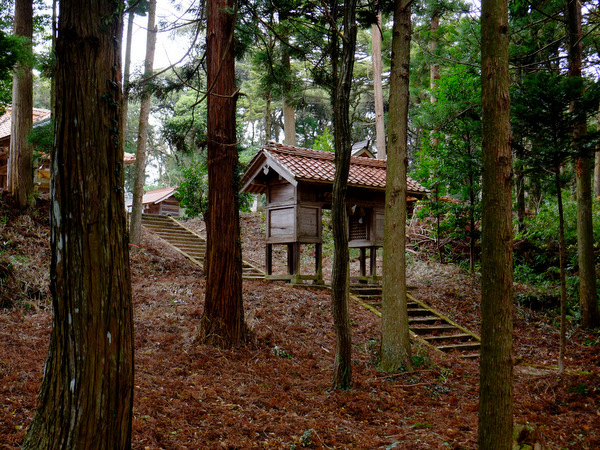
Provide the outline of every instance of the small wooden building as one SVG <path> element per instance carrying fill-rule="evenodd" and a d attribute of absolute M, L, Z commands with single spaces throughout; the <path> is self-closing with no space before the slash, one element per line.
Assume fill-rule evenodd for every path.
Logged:
<path fill-rule="evenodd" d="M 143 214 L 166 215 L 176 217 L 180 217 L 180 209 L 179 200 L 176 196 L 177 187 L 169 187 L 165 188 L 149 191 L 144 194 L 142 200 Z M 132 205 L 132 201 L 128 199 L 127 205 L 129 211 Z"/>
<path fill-rule="evenodd" d="M 272 276 L 272 245 L 285 244 L 288 248 L 288 275 L 274 277 L 298 282 L 304 279 L 312 279 L 322 283 L 322 209 L 331 209 L 332 189 L 335 171 L 334 153 L 314 150 L 268 142 L 254 157 L 241 181 L 241 192 L 266 195 L 266 270 L 268 276 Z M 384 209 L 386 170 L 386 161 L 363 157 L 352 157 L 349 175 L 346 200 L 348 215 L 349 246 L 361 249 L 361 276 L 364 280 L 376 278 L 376 249 L 383 246 Z M 300 244 L 315 244 L 315 275 L 303 275 L 299 273 Z M 408 177 L 407 190 L 409 205 L 427 195 L 427 189 Z M 370 268 L 368 277 L 366 273 L 366 249 L 370 249 Z"/>
<path fill-rule="evenodd" d="M 12 120 L 12 107 L 7 107 L 5 114 L 0 117 L 0 188 L 6 189 L 7 187 L 8 159 L 10 144 Z M 51 111 L 46 109 L 33 108 L 32 114 L 33 124 L 34 127 L 42 125 L 50 120 Z M 38 167 L 35 167 L 35 184 L 39 190 L 41 180 L 47 179 L 42 175 L 40 178 L 37 172 Z"/>
<path fill-rule="evenodd" d="M 10 145 L 12 119 L 12 108 L 8 107 L 4 115 L 0 116 L 0 188 L 7 189 L 8 158 Z M 50 155 L 43 153 L 35 157 L 34 178 L 34 184 L 38 194 L 43 195 L 49 195 L 50 189 Z M 33 108 L 33 128 L 44 126 L 50 123 L 51 111 L 46 109 Z M 128 166 L 135 163 L 135 154 L 125 152 L 124 157 L 124 165 Z"/>

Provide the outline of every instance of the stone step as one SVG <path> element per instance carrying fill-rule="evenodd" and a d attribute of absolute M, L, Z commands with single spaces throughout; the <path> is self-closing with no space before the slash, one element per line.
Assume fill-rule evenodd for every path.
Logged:
<path fill-rule="evenodd" d="M 429 336 L 424 336 L 424 339 L 431 343 L 432 341 L 437 342 L 447 340 L 457 340 L 462 341 L 466 340 L 473 339 L 472 335 L 464 333 L 457 334 L 449 334 Z M 454 327 L 453 330 L 457 330 Z"/>
<path fill-rule="evenodd" d="M 441 345 L 437 347 L 440 350 L 447 352 L 455 350 L 464 351 L 480 350 L 480 342 L 472 342 L 470 343 L 469 343 Z"/>
<path fill-rule="evenodd" d="M 147 229 L 161 237 L 190 258 L 192 258 L 201 264 L 204 260 L 206 249 L 206 240 L 185 227 L 181 224 L 165 216 L 157 216 L 144 214 L 142 217 L 142 223 Z M 264 279 L 264 273 L 259 269 L 246 262 L 243 262 L 242 270 L 244 279 Z"/>
<path fill-rule="evenodd" d="M 437 316 L 433 315 L 428 315 L 430 316 L 409 317 L 409 325 L 413 324 L 430 323 L 438 322 L 438 321 L 442 322 L 445 321 L 441 318 Z"/>
<path fill-rule="evenodd" d="M 456 330 L 456 327 L 452 325 L 435 325 L 433 326 L 427 326 L 411 327 L 412 331 L 419 335 L 434 333 L 453 331 Z"/>

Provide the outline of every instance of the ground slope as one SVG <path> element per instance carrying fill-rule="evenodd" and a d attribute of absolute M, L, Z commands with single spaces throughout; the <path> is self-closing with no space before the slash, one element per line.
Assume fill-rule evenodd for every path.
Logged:
<path fill-rule="evenodd" d="M 146 232 L 141 248 L 132 248 L 136 360 L 133 444 L 138 449 L 231 448 L 393 448 L 475 448 L 478 398 L 478 364 L 414 347 L 415 359 L 420 365 L 412 372 L 386 374 L 374 368 L 379 336 L 378 318 L 353 302 L 351 308 L 353 335 L 353 389 L 343 392 L 330 390 L 334 344 L 328 292 L 311 288 L 295 288 L 279 283 L 244 281 L 245 320 L 252 332 L 244 349 L 224 351 L 193 342 L 203 307 L 204 284 L 202 270 L 193 266 L 159 239 Z M 538 442 L 549 448 L 600 448 L 599 334 L 570 329 L 567 366 L 574 371 L 560 377 L 549 367 L 556 362 L 558 339 L 555 317 L 517 307 L 515 327 L 515 424 L 528 425 L 518 434 L 521 444 Z M 51 312 L 47 288 L 48 230 L 44 214 L 25 216 L 8 212 L 0 236 L 4 247 L 0 267 L 4 267 L 0 293 L 5 308 L 0 311 L 0 448 L 18 448 L 33 414 L 51 327 Z M 408 282 L 416 287 L 413 294 L 474 331 L 479 331 L 479 298 L 478 279 L 450 266 L 413 260 Z M 245 254 L 262 253 L 260 219 L 254 216 L 243 217 Z"/>

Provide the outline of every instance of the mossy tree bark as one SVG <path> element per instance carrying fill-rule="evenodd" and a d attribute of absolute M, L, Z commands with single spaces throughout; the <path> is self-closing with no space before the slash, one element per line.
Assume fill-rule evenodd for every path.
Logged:
<path fill-rule="evenodd" d="M 240 346 L 244 337 L 244 318 L 242 298 L 242 263 L 238 203 L 238 186 L 237 171 L 238 161 L 235 117 L 237 89 L 235 82 L 234 39 L 234 16 L 232 0 L 208 0 L 207 5 L 207 46 L 208 120 L 207 124 L 208 142 L 208 170 L 209 196 L 207 232 L 206 280 L 205 307 L 198 337 L 201 341 L 223 347 Z"/>
<path fill-rule="evenodd" d="M 131 448 L 133 388 L 133 330 L 130 269 L 123 192 L 123 141 L 120 135 L 121 80 L 120 65 L 121 13 L 113 0 L 62 0 L 61 4 L 57 43 L 55 140 L 52 158 L 51 183 L 51 288 L 53 304 L 53 326 L 38 406 L 23 446 L 27 449 Z"/>
<path fill-rule="evenodd" d="M 409 72 L 410 60 L 411 18 L 410 1 L 395 0 L 392 48 L 392 63 L 391 67 L 388 130 L 389 136 L 388 141 L 386 179 L 383 270 L 382 333 L 381 342 L 381 369 L 388 371 L 398 370 L 402 367 L 412 371 L 412 360 L 408 325 L 405 250 L 407 145 L 408 141 Z"/>
<path fill-rule="evenodd" d="M 480 393 L 478 443 L 481 449 L 512 449 L 513 379 L 512 345 L 513 339 L 513 290 L 511 165 L 510 123 L 508 6 L 506 0 L 483 0 L 481 21 L 482 79 L 482 153 L 483 157 L 482 236 L 482 308 L 480 374 Z"/>

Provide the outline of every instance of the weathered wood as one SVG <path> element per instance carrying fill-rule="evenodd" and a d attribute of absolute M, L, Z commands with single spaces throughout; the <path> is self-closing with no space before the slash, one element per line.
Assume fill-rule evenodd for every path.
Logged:
<path fill-rule="evenodd" d="M 269 186 L 268 193 L 268 206 L 274 204 L 287 204 L 294 203 L 296 198 L 296 194 L 294 186 L 289 183 L 283 184 L 273 184 Z"/>

